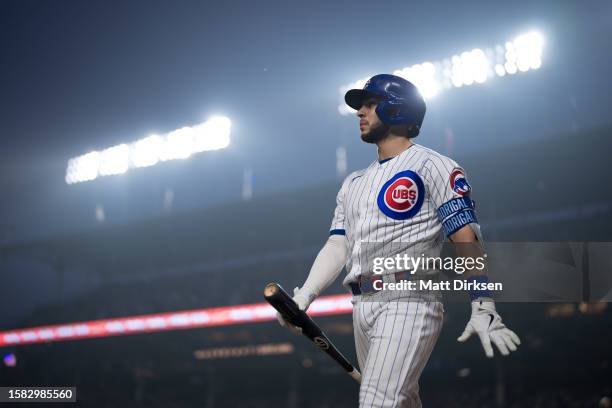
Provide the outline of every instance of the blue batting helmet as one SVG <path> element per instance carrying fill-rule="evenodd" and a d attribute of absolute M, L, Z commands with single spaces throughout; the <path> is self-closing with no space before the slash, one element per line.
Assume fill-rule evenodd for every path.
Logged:
<path fill-rule="evenodd" d="M 415 85 L 401 77 L 388 74 L 379 74 L 369 79 L 366 83 L 363 89 L 351 89 L 345 95 L 345 100 L 348 105 L 356 110 L 360 109 L 365 99 L 372 97 L 379 99 L 376 109 L 376 113 L 382 122 L 388 125 L 398 125 L 403 124 L 416 126 L 416 136 L 422 124 L 425 114 L 426 108 L 424 100 Z"/>

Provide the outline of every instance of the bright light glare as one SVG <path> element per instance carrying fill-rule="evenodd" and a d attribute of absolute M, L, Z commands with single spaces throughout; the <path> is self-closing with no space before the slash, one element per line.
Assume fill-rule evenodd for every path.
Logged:
<path fill-rule="evenodd" d="M 474 81 L 480 84 L 484 83 L 487 79 L 488 74 L 490 69 L 488 61 L 483 50 L 479 49 L 475 49 L 471 51 L 468 61 L 469 61 L 468 66 L 474 79 Z"/>
<path fill-rule="evenodd" d="M 501 77 L 503 77 L 506 73 L 504 66 L 500 64 L 496 64 L 495 69 L 496 74 Z"/>
<path fill-rule="evenodd" d="M 464 52 L 460 56 L 454 56 L 452 59 L 451 79 L 454 86 L 456 87 L 472 85 L 474 82 L 479 83 L 484 83 L 487 79 L 490 69 L 489 62 L 486 57 L 484 52 L 480 49 L 473 49 L 472 51 Z"/>
<path fill-rule="evenodd" d="M 126 144 L 122 144 L 107 149 L 101 152 L 100 163 L 98 170 L 99 175 L 104 176 L 124 173 L 128 170 L 129 164 L 129 146 Z"/>
<path fill-rule="evenodd" d="M 212 117 L 207 122 L 191 127 L 187 126 L 170 132 L 165 135 L 152 135 L 130 144 L 123 144 L 111 147 L 100 152 L 94 151 L 69 160 L 66 172 L 65 181 L 69 184 L 93 180 L 100 176 L 123 174 L 131 168 L 138 168 L 152 166 L 162 161 L 187 158 L 195 153 L 226 148 L 230 143 L 231 122 L 227 117 Z"/>
<path fill-rule="evenodd" d="M 508 76 L 521 72 L 539 69 L 542 65 L 542 57 L 545 40 L 543 35 L 537 31 L 531 31 L 517 36 L 514 40 L 485 49 L 475 48 L 436 62 L 426 62 L 395 70 L 393 73 L 414 83 L 426 100 L 440 94 L 443 89 L 456 88 L 484 83 L 491 79 Z M 350 89 L 361 89 L 370 77 L 366 77 L 347 85 L 340 87 L 339 92 L 341 99 L 338 110 L 341 115 L 353 114 L 356 112 L 344 103 L 344 94 Z"/>
<path fill-rule="evenodd" d="M 194 130 L 190 127 L 184 127 L 169 133 L 166 137 L 164 153 L 161 158 L 161 160 L 184 159 L 189 157 L 193 152 Z"/>
<path fill-rule="evenodd" d="M 68 166 L 65 180 L 67 184 L 71 184 L 79 182 L 90 181 L 96 179 L 98 175 L 98 170 L 100 162 L 100 154 L 96 150 L 76 158 L 70 159 L 68 162 Z"/>
<path fill-rule="evenodd" d="M 163 138 L 157 135 L 151 135 L 132 144 L 130 155 L 133 167 L 148 167 L 157 164 L 163 151 L 164 146 L 164 142 Z"/>
<path fill-rule="evenodd" d="M 227 117 L 214 117 L 205 123 L 196 127 L 194 142 L 194 151 L 199 152 L 211 150 L 223 149 L 228 146 L 230 142 L 231 122 Z"/>
<path fill-rule="evenodd" d="M 505 69 L 507 73 L 511 75 L 516 73 L 517 72 L 517 68 L 515 63 L 510 61 L 507 61 L 504 66 Z"/>
<path fill-rule="evenodd" d="M 430 62 L 424 62 L 423 64 L 418 64 L 395 71 L 393 74 L 404 78 L 413 83 L 419 90 L 424 99 L 428 99 L 437 95 L 440 89 L 440 84 L 436 78 L 436 66 Z"/>
<path fill-rule="evenodd" d="M 544 42 L 543 36 L 539 32 L 533 31 L 519 36 L 513 41 L 516 55 L 516 63 L 520 71 L 524 72 L 530 69 L 538 69 L 541 65 L 541 60 Z"/>

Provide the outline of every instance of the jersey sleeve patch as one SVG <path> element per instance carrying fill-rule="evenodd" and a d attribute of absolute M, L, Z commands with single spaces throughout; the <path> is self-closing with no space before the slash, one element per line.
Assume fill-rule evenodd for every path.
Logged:
<path fill-rule="evenodd" d="M 469 196 L 452 199 L 445 203 L 437 210 L 439 219 L 445 232 L 446 236 L 450 236 L 464 226 L 473 223 L 477 223 L 474 203 Z"/>
<path fill-rule="evenodd" d="M 330 232 L 330 236 L 333 235 L 346 235 L 346 233 L 344 229 L 332 229 Z"/>
<path fill-rule="evenodd" d="M 461 196 L 467 196 L 471 191 L 471 187 L 467 180 L 464 170 L 460 168 L 454 168 L 451 173 L 449 178 L 450 188 L 457 194 Z"/>

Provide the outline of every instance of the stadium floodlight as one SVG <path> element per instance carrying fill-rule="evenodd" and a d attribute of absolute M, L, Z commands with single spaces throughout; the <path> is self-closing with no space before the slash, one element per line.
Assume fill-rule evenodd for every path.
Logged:
<path fill-rule="evenodd" d="M 503 77 L 506 73 L 506 71 L 503 65 L 501 64 L 496 64 L 495 67 L 495 71 L 498 76 Z"/>
<path fill-rule="evenodd" d="M 452 66 L 450 72 L 448 70 L 446 74 L 450 73 L 451 78 L 451 82 L 453 86 L 458 87 L 462 87 L 464 84 L 464 78 L 463 67 L 461 63 L 461 56 L 455 55 L 451 58 Z"/>
<path fill-rule="evenodd" d="M 106 149 L 101 152 L 98 171 L 99 175 L 104 176 L 124 173 L 128 170 L 129 164 L 129 147 L 126 143 Z"/>
<path fill-rule="evenodd" d="M 94 151 L 78 157 L 70 159 L 68 162 L 66 177 L 66 183 L 70 184 L 80 182 L 95 180 L 98 176 L 98 171 L 100 159 L 100 153 Z"/>
<path fill-rule="evenodd" d="M 146 167 L 154 165 L 158 163 L 163 152 L 164 144 L 163 138 L 157 135 L 151 135 L 132 144 L 130 148 L 131 149 L 130 156 L 133 167 Z"/>
<path fill-rule="evenodd" d="M 439 68 L 431 62 L 425 62 L 421 64 L 417 64 L 400 70 L 397 70 L 392 74 L 405 78 L 413 83 L 418 87 L 424 98 L 430 98 L 436 95 L 440 89 L 440 83 L 436 77 L 436 74 Z"/>
<path fill-rule="evenodd" d="M 94 151 L 81 156 L 69 159 L 66 171 L 65 182 L 71 184 L 94 180 L 99 177 L 125 173 L 131 168 L 139 168 L 153 166 L 163 161 L 179 159 L 185 159 L 196 153 L 226 148 L 230 144 L 231 122 L 228 118 L 217 116 L 201 124 L 179 128 L 164 135 L 151 135 L 130 144 L 122 144 L 99 151 Z"/>
<path fill-rule="evenodd" d="M 489 63 L 484 52 L 480 49 L 475 49 L 473 50 L 464 52 L 459 56 L 454 56 L 451 61 L 452 61 L 451 79 L 454 86 L 458 87 L 471 85 L 475 83 L 484 83 L 487 79 L 490 70 Z"/>
<path fill-rule="evenodd" d="M 542 64 L 542 57 L 545 41 L 543 35 L 537 31 L 531 31 L 520 35 L 504 44 L 485 49 L 477 48 L 459 53 L 451 57 L 438 61 L 417 64 L 395 70 L 393 74 L 404 78 L 414 83 L 421 93 L 424 99 L 430 99 L 440 94 L 443 89 L 459 88 L 484 83 L 493 78 L 499 78 L 522 72 L 539 69 Z M 362 88 L 370 76 L 338 88 L 341 100 L 338 106 L 339 113 L 343 115 L 354 114 L 354 110 L 346 105 L 343 98 L 347 90 L 354 88 Z"/>
<path fill-rule="evenodd" d="M 516 63 L 518 68 L 521 72 L 525 72 L 531 69 L 538 69 L 541 65 L 541 60 L 544 42 L 543 37 L 539 32 L 534 31 L 518 36 L 513 42 L 516 59 Z"/>
<path fill-rule="evenodd" d="M 517 68 L 516 64 L 512 61 L 507 61 L 504 65 L 505 70 L 508 74 L 512 75 L 516 73 L 517 73 Z"/>
<path fill-rule="evenodd" d="M 190 127 L 183 127 L 169 133 L 166 137 L 164 153 L 161 158 L 163 161 L 177 159 L 184 159 L 189 157 L 193 153 L 194 137 L 194 129 Z"/>
<path fill-rule="evenodd" d="M 465 58 L 464 63 L 472 78 L 474 82 L 481 84 L 486 82 L 490 69 L 489 62 L 483 50 L 477 48 L 467 53 L 463 53 L 462 55 L 462 59 Z M 465 54 L 464 58 L 463 54 Z"/>
<path fill-rule="evenodd" d="M 195 152 L 201 152 L 211 150 L 216 150 L 225 148 L 229 145 L 230 141 L 231 121 L 225 117 L 214 117 L 205 123 L 194 128 L 195 129 L 194 140 L 194 146 L 193 148 Z"/>

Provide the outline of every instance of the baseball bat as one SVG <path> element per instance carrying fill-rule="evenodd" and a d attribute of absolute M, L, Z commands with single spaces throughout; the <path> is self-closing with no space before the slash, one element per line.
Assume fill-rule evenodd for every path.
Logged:
<path fill-rule="evenodd" d="M 342 354 L 329 339 L 321 329 L 304 311 L 300 310 L 289 294 L 277 283 L 269 283 L 264 289 L 264 297 L 269 304 L 279 312 L 286 321 L 302 329 L 302 333 L 314 343 L 319 349 L 327 354 L 333 359 L 354 379 L 359 383 L 361 382 L 361 374 Z"/>

